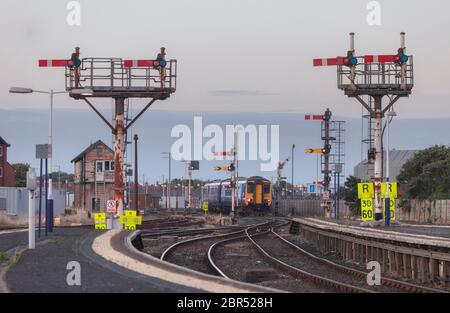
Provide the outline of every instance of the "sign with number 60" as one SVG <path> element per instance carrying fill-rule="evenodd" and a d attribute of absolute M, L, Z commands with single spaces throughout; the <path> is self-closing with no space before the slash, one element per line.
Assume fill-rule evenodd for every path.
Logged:
<path fill-rule="evenodd" d="M 373 211 L 373 200 L 370 198 L 364 198 L 362 199 L 361 200 L 361 217 L 363 221 L 373 220 L 374 216 Z"/>

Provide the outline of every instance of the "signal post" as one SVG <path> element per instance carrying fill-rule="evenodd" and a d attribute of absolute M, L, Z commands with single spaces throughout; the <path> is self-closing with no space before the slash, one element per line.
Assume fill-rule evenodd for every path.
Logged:
<path fill-rule="evenodd" d="M 383 118 L 388 111 L 392 110 L 394 104 L 402 97 L 409 97 L 414 86 L 413 65 L 413 57 L 406 55 L 405 38 L 405 32 L 400 33 L 400 48 L 397 50 L 397 54 L 355 56 L 354 39 L 354 33 L 350 33 L 350 49 L 345 57 L 340 57 L 324 59 L 313 59 L 313 66 L 337 66 L 338 88 L 344 91 L 345 95 L 351 98 L 355 98 L 368 112 L 375 122 L 374 129 L 375 156 L 374 173 L 374 208 L 375 224 L 379 225 L 382 220 L 383 211 L 382 200 L 382 159 L 383 155 L 382 146 L 382 122 Z M 386 96 L 388 99 L 387 104 L 383 105 L 383 100 Z M 373 106 L 371 103 L 370 99 L 373 99 Z M 388 205 L 386 210 L 389 210 Z"/>
<path fill-rule="evenodd" d="M 125 136 L 128 130 L 151 105 L 158 100 L 164 100 L 170 97 L 176 90 L 177 60 L 165 60 L 165 48 L 161 48 L 161 52 L 156 59 L 132 60 L 125 60 L 121 58 L 79 58 L 79 47 L 76 54 L 73 54 L 71 60 L 39 60 L 39 67 L 64 67 L 66 89 L 71 97 L 77 100 L 84 100 L 111 130 L 114 135 L 115 185 L 114 198 L 116 206 L 113 216 L 116 221 L 118 216 L 122 216 L 124 211 L 124 192 L 125 188 L 124 177 L 124 158 Z M 99 111 L 90 100 L 92 98 L 112 98 L 115 102 L 114 119 L 113 126 Z M 150 100 L 131 121 L 125 121 L 125 101 L 130 98 L 146 98 Z M 117 227 L 121 224 L 112 222 L 110 228 Z"/>
<path fill-rule="evenodd" d="M 335 139 L 330 136 L 330 123 L 332 112 L 328 108 L 323 115 L 305 115 L 305 120 L 322 121 L 322 139 L 324 143 L 323 147 L 319 148 L 311 148 L 305 149 L 305 153 L 312 154 L 321 154 L 322 158 L 322 167 L 321 171 L 323 174 L 323 180 L 322 184 L 324 189 L 324 193 L 322 199 L 322 207 L 324 207 L 325 211 L 327 217 L 331 217 L 330 185 L 331 180 L 330 159 L 331 145 L 331 141 Z"/>

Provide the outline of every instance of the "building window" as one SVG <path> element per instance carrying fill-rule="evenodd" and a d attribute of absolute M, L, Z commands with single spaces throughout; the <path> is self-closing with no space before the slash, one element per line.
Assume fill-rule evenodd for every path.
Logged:
<path fill-rule="evenodd" d="M 114 171 L 114 161 L 105 161 L 105 171 Z"/>
<path fill-rule="evenodd" d="M 4 168 L 0 167 L 0 177 L 3 177 L 3 169 Z"/>
<path fill-rule="evenodd" d="M 0 157 L 3 157 L 3 146 L 0 146 Z"/>
<path fill-rule="evenodd" d="M 96 164 L 96 172 L 103 172 L 103 161 L 97 161 Z"/>

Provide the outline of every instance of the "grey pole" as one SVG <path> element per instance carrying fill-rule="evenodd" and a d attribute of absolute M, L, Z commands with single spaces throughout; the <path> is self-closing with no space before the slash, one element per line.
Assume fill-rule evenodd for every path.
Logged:
<path fill-rule="evenodd" d="M 391 111 L 387 113 L 387 128 L 386 139 L 387 143 L 386 160 L 386 180 L 385 201 L 385 226 L 388 227 L 390 226 L 390 218 L 391 220 L 390 211 L 390 197 L 389 193 L 390 187 L 390 181 L 389 162 L 390 140 L 389 142 L 390 136 L 390 122 L 391 122 L 390 118 L 392 118 L 397 115 L 396 114 L 395 112 Z"/>
<path fill-rule="evenodd" d="M 48 142 L 50 146 L 51 152 L 49 158 L 49 166 L 50 170 L 49 181 L 49 189 L 48 196 L 49 200 L 53 200 L 52 189 L 52 176 L 53 168 L 52 164 L 54 163 L 52 162 L 53 156 L 53 144 L 52 146 L 53 139 L 52 137 L 53 133 L 53 104 L 54 92 L 52 88 L 50 91 L 50 110 L 49 125 L 49 129 Z"/>
<path fill-rule="evenodd" d="M 170 206 L 171 198 L 171 153 L 170 151 L 168 155 L 169 157 L 169 178 L 168 191 L 169 207 L 170 208 L 171 204 Z"/>
<path fill-rule="evenodd" d="M 294 190 L 295 192 L 294 183 L 294 154 L 295 144 L 293 144 L 292 147 L 292 175 L 291 179 L 292 189 L 291 199 L 294 199 Z"/>
<path fill-rule="evenodd" d="M 35 194 L 34 194 L 36 187 L 36 173 L 34 168 L 29 168 L 27 174 L 27 187 L 29 194 L 29 205 L 28 210 L 29 208 L 28 217 L 28 249 L 35 249 Z"/>

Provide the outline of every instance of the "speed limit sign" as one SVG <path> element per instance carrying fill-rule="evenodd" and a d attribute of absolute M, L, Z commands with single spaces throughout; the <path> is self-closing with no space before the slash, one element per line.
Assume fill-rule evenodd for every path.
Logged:
<path fill-rule="evenodd" d="M 367 198 L 365 199 L 361 199 L 361 219 L 364 221 L 373 220 L 374 216 L 373 211 L 373 201 L 371 198 Z"/>

